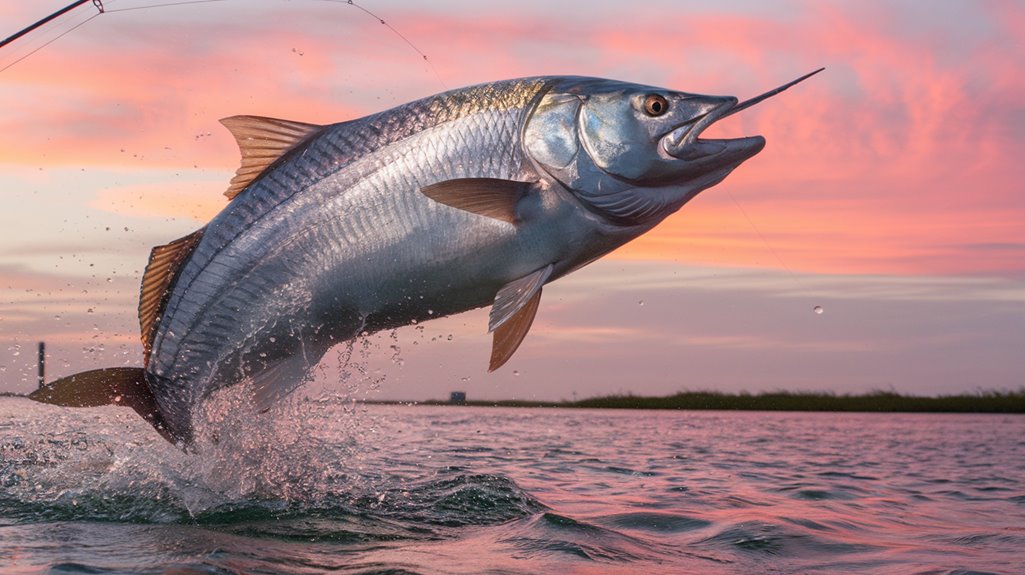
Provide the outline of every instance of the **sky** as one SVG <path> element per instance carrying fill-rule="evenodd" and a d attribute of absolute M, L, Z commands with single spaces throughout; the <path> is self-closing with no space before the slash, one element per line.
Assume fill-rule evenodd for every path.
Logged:
<path fill-rule="evenodd" d="M 881 390 L 936 395 L 1025 387 L 1025 82 L 1025 8 L 1017 1 L 778 1 L 520 1 L 507 3 L 386 1 L 236 0 L 156 7 L 166 1 L 107 0 L 102 15 L 90 3 L 0 50 L 0 198 L 0 391 L 28 392 L 36 386 L 36 343 L 47 341 L 49 379 L 87 369 L 142 363 L 136 313 L 138 285 L 150 248 L 194 231 L 225 205 L 222 193 L 238 164 L 238 150 L 219 118 L 251 113 L 322 124 L 355 118 L 445 90 L 497 79 L 555 73 L 607 77 L 698 93 L 751 97 L 822 66 L 826 72 L 710 129 L 706 137 L 766 136 L 766 149 L 642 238 L 546 288 L 534 327 L 512 360 L 497 373 L 486 373 L 490 345 L 485 309 L 386 333 L 329 353 L 309 391 L 412 400 L 447 397 L 450 390 L 466 390 L 470 398 L 572 399 L 614 393 L 661 395 L 683 390 L 860 392 Z M 2 37 L 68 3 L 1 1 Z"/>

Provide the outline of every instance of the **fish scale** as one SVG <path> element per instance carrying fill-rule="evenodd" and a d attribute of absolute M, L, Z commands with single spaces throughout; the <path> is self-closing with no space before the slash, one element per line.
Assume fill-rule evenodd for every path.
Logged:
<path fill-rule="evenodd" d="M 316 184 L 310 188 L 316 198 L 334 196 L 335 202 L 328 201 L 327 208 L 318 211 L 320 220 L 315 219 L 307 224 L 307 229 L 319 230 L 323 219 L 338 222 L 331 214 L 338 212 L 355 214 L 355 230 L 340 228 L 328 229 L 322 240 L 310 242 L 329 247 L 331 238 L 343 238 L 348 246 L 361 245 L 360 253 L 372 253 L 381 249 L 382 245 L 372 242 L 381 235 L 372 232 L 384 222 L 388 223 L 391 239 L 410 237 L 414 229 L 423 228 L 431 217 L 416 205 L 428 203 L 416 193 L 418 182 L 428 182 L 438 177 L 430 165 L 418 164 L 407 152 L 408 148 L 395 151 L 400 157 L 395 159 L 393 154 L 383 154 L 373 162 L 374 166 L 367 172 L 362 173 L 356 185 L 348 188 L 336 179 L 330 182 L 330 189 L 320 194 Z M 484 113 L 488 117 L 482 120 L 473 117 L 459 124 L 458 128 L 435 127 L 430 129 L 442 133 L 439 137 L 428 137 L 421 135 L 417 138 L 435 145 L 434 157 L 445 159 L 445 165 L 461 167 L 460 173 L 441 173 L 446 178 L 466 175 L 470 172 L 495 176 L 507 176 L 518 169 L 521 162 L 511 160 L 517 156 L 513 152 L 518 143 L 490 135 L 496 132 L 511 133 L 518 114 L 504 113 L 511 118 L 498 122 L 492 113 Z M 193 311 L 193 325 L 182 325 L 175 332 L 192 336 L 182 336 L 181 346 L 190 346 L 192 340 L 205 341 L 238 341 L 243 331 L 240 327 L 252 319 L 243 315 L 234 325 L 228 322 L 213 322 L 204 328 L 198 326 L 200 318 L 218 308 L 227 308 L 228 312 L 254 306 L 254 300 L 246 300 L 233 293 L 221 295 L 219 300 L 207 305 L 206 311 Z M 195 364 L 234 365 L 239 362 L 223 352 L 211 360 L 210 348 L 200 350 L 192 346 L 188 355 L 179 353 L 177 348 L 162 341 L 156 349 L 157 367 L 166 355 L 172 355 L 178 363 L 171 363 L 166 370 L 155 372 L 159 375 L 175 371 L 188 371 L 179 364 L 185 361 Z M 458 154 L 464 150 L 466 141 L 483 141 L 499 153 L 460 158 Z M 268 245 L 276 245 L 282 236 L 293 237 L 295 232 L 287 228 L 272 228 L 278 232 L 265 240 Z M 245 282 L 259 282 L 258 267 L 248 271 Z M 343 259 L 334 265 L 349 270 L 360 261 L 347 261 Z M 320 163 L 316 151 L 301 158 L 311 164 Z M 394 204 L 376 199 L 381 195 L 393 196 Z M 255 305 L 259 309 L 268 306 L 275 308 L 295 306 L 270 303 L 265 306 Z M 395 160 L 406 163 L 402 169 L 390 169 Z M 298 172 L 307 175 L 312 170 L 296 168 L 292 173 Z M 302 270 L 316 277 L 322 270 Z M 285 334 L 279 334 L 278 342 L 289 341 Z M 360 148 L 351 137 L 347 143 L 353 147 Z M 279 257 L 286 261 L 294 257 L 283 253 Z M 265 315 L 279 315 L 281 310 L 275 309 Z M 509 168 L 501 163 L 501 158 L 508 158 Z M 338 328 L 343 332 L 356 330 L 356 324 L 350 329 Z M 504 144 L 505 150 L 496 149 L 496 143 Z M 270 251 L 261 257 L 274 259 Z M 365 309 L 374 305 L 357 305 L 357 308 Z M 371 242 L 359 241 L 359 238 L 371 238 Z M 356 198 L 365 198 L 361 206 Z M 310 150 L 317 150 L 319 146 L 310 146 Z M 264 266 L 268 271 L 276 268 Z M 354 207 L 344 204 L 357 203 Z M 177 396 L 172 401 L 181 401 Z M 221 370 L 210 370 L 217 374 Z M 324 353 L 319 349 L 316 355 Z"/>

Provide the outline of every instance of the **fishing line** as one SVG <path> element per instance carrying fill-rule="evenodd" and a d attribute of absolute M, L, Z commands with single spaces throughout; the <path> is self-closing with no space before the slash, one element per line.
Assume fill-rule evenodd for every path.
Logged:
<path fill-rule="evenodd" d="M 151 5 L 139 6 L 115 9 L 107 9 L 108 13 L 134 11 L 153 8 L 173 7 L 178 6 L 194 4 L 203 4 L 223 2 L 228 0 L 183 0 L 178 2 L 171 2 Z M 109 0 L 112 2 L 116 0 Z"/>
<path fill-rule="evenodd" d="M 36 53 L 49 45 L 59 39 L 73 31 L 102 14 L 104 12 L 97 12 L 84 20 L 62 32 L 58 35 L 8 64 L 0 68 L 0 74 L 15 65 Z"/>
<path fill-rule="evenodd" d="M 778 263 L 789 275 L 799 292 L 807 296 L 808 292 L 799 280 L 797 276 L 792 270 L 784 261 L 742 206 L 737 200 L 728 187 L 726 190 L 731 200 L 744 217 L 750 226 L 754 230 L 765 246 L 774 257 Z M 822 314 L 824 310 L 821 305 L 815 305 L 812 310 L 817 314 Z"/>
<path fill-rule="evenodd" d="M 0 68 L 0 73 L 20 62 L 98 16 L 105 13 L 126 12 L 158 8 L 175 7 L 188 5 L 221 3 L 229 0 L 180 0 L 147 5 L 108 9 L 98 0 L 94 0 L 93 4 L 100 10 L 87 19 L 62 32 L 57 36 L 10 63 Z M 448 89 L 429 57 L 410 40 L 397 29 L 375 13 L 353 0 L 315 0 L 317 1 L 350 5 L 376 20 L 387 28 L 418 54 L 420 55 L 443 88 Z M 26 33 L 29 28 L 4 41 L 4 46 L 22 34 Z M 51 15 L 50 19 L 67 11 L 74 6 L 70 6 Z M 112 4 L 118 0 L 108 0 L 108 4 Z"/>
<path fill-rule="evenodd" d="M 444 89 L 448 89 L 429 57 L 423 52 L 399 31 L 377 15 L 353 0 L 318 0 L 331 3 L 344 3 L 352 6 L 360 10 L 379 21 L 407 44 L 415 51 L 420 54 Z"/>

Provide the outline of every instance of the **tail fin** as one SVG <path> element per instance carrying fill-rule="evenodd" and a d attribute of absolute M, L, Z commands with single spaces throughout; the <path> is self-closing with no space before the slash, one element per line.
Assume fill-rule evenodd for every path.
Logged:
<path fill-rule="evenodd" d="M 172 443 L 179 443 L 168 429 L 146 381 L 144 368 L 105 368 L 80 373 L 59 379 L 42 387 L 30 394 L 29 398 L 39 402 L 68 407 L 92 407 L 108 405 L 118 405 L 131 407 L 153 426 L 166 439 Z"/>

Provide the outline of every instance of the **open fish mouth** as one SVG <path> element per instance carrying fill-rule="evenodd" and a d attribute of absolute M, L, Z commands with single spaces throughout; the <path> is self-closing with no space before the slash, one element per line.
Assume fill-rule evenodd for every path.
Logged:
<path fill-rule="evenodd" d="M 754 136 L 730 139 L 704 139 L 698 138 L 702 132 L 717 121 L 753 106 L 821 72 L 825 68 L 821 68 L 758 96 L 740 102 L 736 97 L 726 97 L 716 98 L 722 102 L 716 107 L 704 114 L 691 119 L 683 125 L 677 127 L 663 137 L 661 144 L 665 152 L 676 159 L 688 161 L 697 161 L 722 157 L 723 163 L 731 163 L 744 160 L 754 155 L 764 147 L 765 141 L 762 136 Z"/>
<path fill-rule="evenodd" d="M 699 139 L 700 134 L 717 121 L 729 115 L 738 106 L 738 99 L 731 97 L 716 98 L 723 102 L 710 111 L 689 121 L 673 130 L 662 139 L 662 145 L 666 153 L 679 160 L 694 161 L 717 156 L 731 148 L 754 148 L 759 141 L 764 145 L 764 139 L 759 136 L 733 139 Z M 758 145 L 751 155 L 761 149 Z"/>

